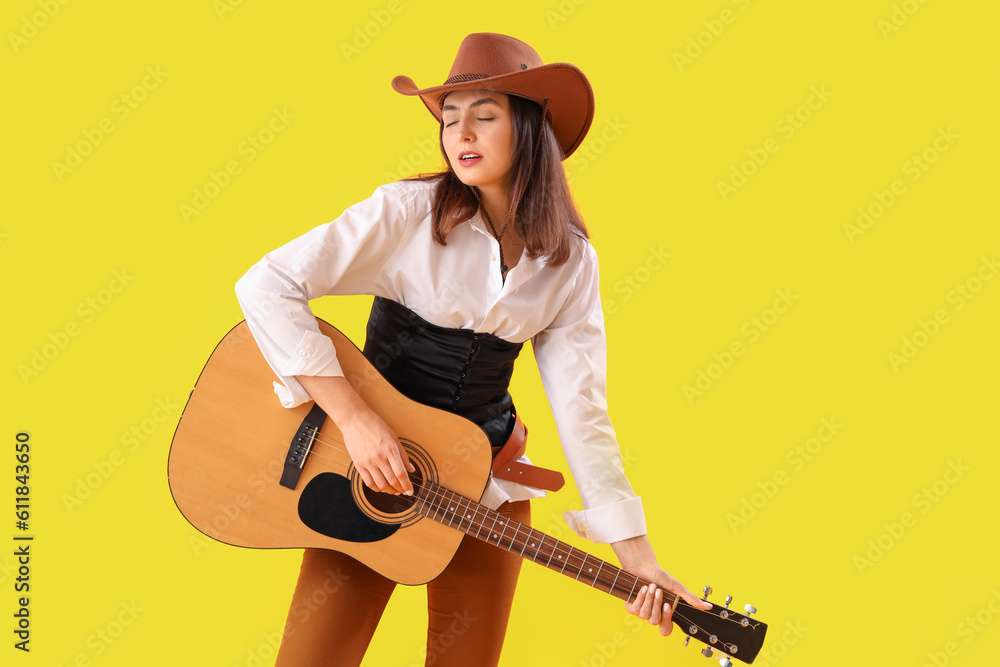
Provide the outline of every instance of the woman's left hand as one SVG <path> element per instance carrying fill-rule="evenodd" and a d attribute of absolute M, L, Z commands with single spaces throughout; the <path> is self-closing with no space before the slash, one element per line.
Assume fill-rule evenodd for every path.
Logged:
<path fill-rule="evenodd" d="M 664 599 L 665 594 L 670 602 L 678 596 L 697 609 L 707 610 L 711 608 L 711 604 L 700 599 L 657 564 L 652 548 L 646 535 L 611 544 L 615 551 L 625 570 L 651 583 L 639 591 L 633 600 L 626 603 L 626 610 L 653 625 L 659 626 L 660 635 L 667 636 L 672 632 L 672 615 L 674 606 Z"/>

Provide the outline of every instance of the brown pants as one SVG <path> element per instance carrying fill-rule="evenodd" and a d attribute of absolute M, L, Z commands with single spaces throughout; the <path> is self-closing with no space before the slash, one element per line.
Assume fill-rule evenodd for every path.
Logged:
<path fill-rule="evenodd" d="M 275 667 L 355 667 L 360 665 L 391 594 L 396 584 L 350 557 L 329 550 L 306 549 Z M 467 536 L 462 541 L 455 556 L 441 575 L 427 584 L 429 621 L 428 626 L 426 667 L 486 667 L 498 665 L 522 558 L 517 555 Z M 498 511 L 524 524 L 530 524 L 530 501 L 503 504 Z"/>

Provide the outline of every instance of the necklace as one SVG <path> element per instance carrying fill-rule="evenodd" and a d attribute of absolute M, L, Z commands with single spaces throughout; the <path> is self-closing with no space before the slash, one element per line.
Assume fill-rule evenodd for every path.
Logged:
<path fill-rule="evenodd" d="M 484 206 L 480 206 L 484 217 L 488 224 L 492 234 L 498 243 L 502 277 L 504 278 L 509 269 L 505 262 L 503 253 L 502 238 L 507 230 L 509 221 L 505 221 L 504 225 L 498 233 L 494 224 Z"/>

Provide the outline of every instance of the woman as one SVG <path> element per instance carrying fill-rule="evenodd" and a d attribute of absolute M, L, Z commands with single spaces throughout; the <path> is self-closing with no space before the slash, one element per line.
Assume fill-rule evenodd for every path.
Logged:
<path fill-rule="evenodd" d="M 593 119 L 593 94 L 580 70 L 564 63 L 545 64 L 527 44 L 499 34 L 473 34 L 463 40 L 446 84 L 421 90 L 408 77 L 395 77 L 393 88 L 404 95 L 418 95 L 440 124 L 440 146 L 447 165 L 445 173 L 383 185 L 368 199 L 347 209 L 339 218 L 270 253 L 238 282 L 237 293 L 258 346 L 281 381 L 274 386 L 284 407 L 315 399 L 342 432 L 352 459 L 366 486 L 383 492 L 413 494 L 408 472 L 414 471 L 393 431 L 366 405 L 343 376 L 331 342 L 319 333 L 307 300 L 326 294 L 374 294 L 365 352 L 370 360 L 391 349 L 380 369 L 404 395 L 473 419 L 487 434 L 495 451 L 524 435 L 507 388 L 513 363 L 524 341 L 530 339 L 566 456 L 587 509 L 565 515 L 578 534 L 613 546 L 623 568 L 657 584 L 639 592 L 627 609 L 670 634 L 670 607 L 663 603 L 661 587 L 676 592 L 697 608 L 709 608 L 659 566 L 647 537 L 641 503 L 625 478 L 605 402 L 605 345 L 596 256 L 569 192 L 561 164 L 581 143 Z M 359 665 L 395 583 L 346 556 L 323 550 L 306 550 L 277 665 Z M 494 665 L 498 662 L 520 564 L 519 557 L 467 537 L 442 575 L 428 584 L 429 628 L 427 665 Z M 542 496 L 552 476 L 519 459 L 534 487 L 493 475 L 482 502 L 525 524 L 530 518 L 529 498 Z M 326 604 L 309 604 L 320 589 L 331 593 Z"/>

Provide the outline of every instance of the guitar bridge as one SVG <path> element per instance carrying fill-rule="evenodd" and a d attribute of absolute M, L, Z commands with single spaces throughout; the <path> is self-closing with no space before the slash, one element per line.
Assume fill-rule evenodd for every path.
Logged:
<path fill-rule="evenodd" d="M 327 416 L 317 403 L 313 407 L 301 423 L 292 440 L 285 459 L 280 485 L 290 489 L 295 489 L 299 480 L 303 468 L 318 434 Z"/>

